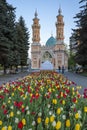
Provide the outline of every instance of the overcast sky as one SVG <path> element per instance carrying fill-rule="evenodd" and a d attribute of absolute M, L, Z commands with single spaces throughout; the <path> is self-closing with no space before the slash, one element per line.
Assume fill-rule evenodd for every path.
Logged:
<path fill-rule="evenodd" d="M 58 14 L 58 10 L 60 6 L 62 10 L 62 14 L 64 17 L 64 24 L 65 22 L 64 32 L 65 40 L 64 40 L 67 45 L 69 45 L 69 37 L 71 36 L 72 28 L 75 28 L 76 23 L 75 25 L 74 21 L 76 20 L 72 18 L 79 12 L 79 0 L 7 0 L 8 3 L 13 5 L 13 7 L 16 7 L 16 21 L 18 20 L 20 16 L 23 16 L 24 19 L 27 27 L 29 29 L 30 35 L 30 42 L 32 42 L 32 29 L 31 27 L 33 23 L 32 19 L 34 18 L 34 14 L 36 9 L 37 9 L 38 17 L 40 20 L 41 29 L 40 32 L 41 42 L 42 46 L 44 43 L 44 46 L 46 42 L 51 35 L 52 33 L 55 38 L 56 36 L 56 29 L 55 24 L 57 20 L 56 17 Z"/>

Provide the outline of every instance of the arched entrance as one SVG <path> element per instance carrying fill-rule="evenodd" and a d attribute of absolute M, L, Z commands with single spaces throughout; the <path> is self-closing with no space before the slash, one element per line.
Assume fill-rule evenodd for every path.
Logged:
<path fill-rule="evenodd" d="M 42 56 L 42 60 L 41 63 L 44 63 L 46 61 L 50 61 L 52 64 L 52 59 L 53 59 L 51 54 L 49 53 L 51 52 L 46 51 L 45 52 Z"/>
<path fill-rule="evenodd" d="M 50 53 L 52 52 L 46 51 L 42 54 L 41 63 L 41 67 L 40 68 L 43 66 L 44 69 L 49 69 L 47 70 L 51 69 L 51 71 L 54 67 L 54 59 L 52 54 Z"/>

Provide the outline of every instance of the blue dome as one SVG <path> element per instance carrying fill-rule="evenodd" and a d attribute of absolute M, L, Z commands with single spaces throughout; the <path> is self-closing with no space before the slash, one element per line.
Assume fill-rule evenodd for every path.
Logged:
<path fill-rule="evenodd" d="M 46 45 L 47 46 L 54 46 L 56 43 L 56 39 L 52 36 L 47 40 Z"/>

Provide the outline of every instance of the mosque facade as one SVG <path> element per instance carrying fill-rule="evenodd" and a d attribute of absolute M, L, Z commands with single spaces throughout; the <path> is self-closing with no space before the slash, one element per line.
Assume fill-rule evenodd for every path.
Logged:
<path fill-rule="evenodd" d="M 57 70 L 60 66 L 62 69 L 62 65 L 66 70 L 68 67 L 68 56 L 66 52 L 64 40 L 64 24 L 62 12 L 60 8 L 59 7 L 58 14 L 56 17 L 57 19 L 55 26 L 56 24 L 56 38 L 55 38 L 51 35 L 50 39 L 49 37 L 46 43 L 44 44 L 46 45 L 41 45 L 40 40 L 40 27 L 41 27 L 39 23 L 39 20 L 38 15 L 36 10 L 35 15 L 35 16 L 33 20 L 32 29 L 32 35 L 31 52 L 31 68 L 34 69 L 39 69 L 41 68 L 41 64 L 46 63 L 44 62 L 48 61 L 53 65 L 53 69 Z"/>

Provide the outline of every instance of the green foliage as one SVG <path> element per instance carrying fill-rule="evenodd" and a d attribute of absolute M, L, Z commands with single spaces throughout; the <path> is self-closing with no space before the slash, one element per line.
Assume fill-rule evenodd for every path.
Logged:
<path fill-rule="evenodd" d="M 78 3 L 83 4 L 80 8 L 80 10 L 81 8 L 80 13 L 76 14 L 76 17 L 75 18 L 79 20 L 75 21 L 77 25 L 77 29 L 74 30 L 75 37 L 74 37 L 77 43 L 79 41 L 80 44 L 78 46 L 76 56 L 75 58 L 77 63 L 83 66 L 87 65 L 87 0 L 80 0 L 80 2 Z"/>
<path fill-rule="evenodd" d="M 69 68 L 74 68 L 76 64 L 75 59 L 75 55 L 74 54 L 70 54 L 68 61 L 68 64 Z"/>
<path fill-rule="evenodd" d="M 14 38 L 15 34 L 14 36 L 15 21 L 15 12 L 14 14 L 15 9 L 16 8 L 14 8 L 5 1 L 7 0 L 2 1 L 4 0 L 1 0 L 0 3 L 0 62 L 4 67 L 4 71 L 9 64 L 8 58 L 9 56 L 9 51 L 12 47 L 14 43 Z"/>
<path fill-rule="evenodd" d="M 3 68 L 0 63 L 0 70 L 3 70 Z"/>
<path fill-rule="evenodd" d="M 8 4 L 6 1 L 7 0 L 0 0 L 0 63 L 4 68 L 4 72 L 5 72 L 7 67 L 13 68 L 12 67 L 12 66 L 16 66 L 16 68 L 19 64 L 20 65 L 22 66 L 27 64 L 28 53 L 29 45 L 29 33 L 27 28 L 26 27 L 25 22 L 22 16 L 20 17 L 18 22 L 16 24 L 15 19 L 15 8 L 13 8 L 13 6 Z"/>
<path fill-rule="evenodd" d="M 28 38 L 29 40 L 29 33 L 27 28 L 26 27 L 25 22 L 22 16 L 19 18 L 19 20 L 16 24 L 17 38 L 18 50 L 20 58 L 20 65 L 23 66 L 27 64 L 28 55 L 29 43 Z"/>

